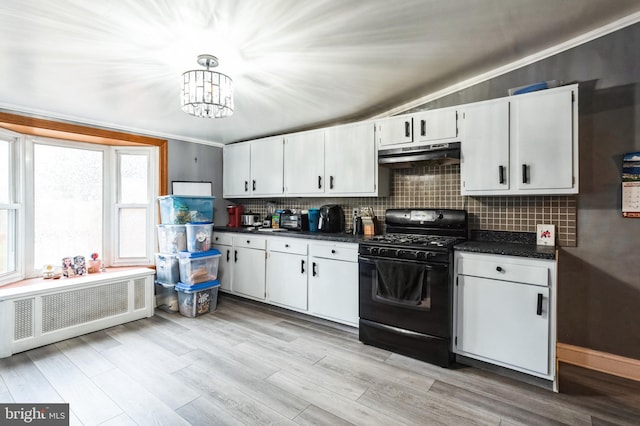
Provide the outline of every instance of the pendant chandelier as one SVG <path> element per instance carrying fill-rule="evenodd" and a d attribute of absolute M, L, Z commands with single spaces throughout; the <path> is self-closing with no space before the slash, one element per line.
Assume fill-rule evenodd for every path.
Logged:
<path fill-rule="evenodd" d="M 218 60 L 215 56 L 204 54 L 198 56 L 198 63 L 206 68 L 206 70 L 193 70 L 183 73 L 181 93 L 181 106 L 183 111 L 196 117 L 211 118 L 219 118 L 231 116 L 234 108 L 233 99 L 233 84 L 231 78 L 224 74 L 209 70 L 218 66 Z"/>

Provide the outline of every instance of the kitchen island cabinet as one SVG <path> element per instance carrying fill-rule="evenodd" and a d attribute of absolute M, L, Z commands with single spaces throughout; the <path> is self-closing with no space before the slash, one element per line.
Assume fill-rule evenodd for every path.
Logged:
<path fill-rule="evenodd" d="M 455 252 L 454 327 L 454 353 L 505 367 L 549 380 L 555 380 L 555 296 L 556 268 L 555 261 L 511 256 Z"/>

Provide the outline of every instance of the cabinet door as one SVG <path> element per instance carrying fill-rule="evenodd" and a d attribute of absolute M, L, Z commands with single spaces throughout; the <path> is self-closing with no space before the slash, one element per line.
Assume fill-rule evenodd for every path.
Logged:
<path fill-rule="evenodd" d="M 458 132 L 457 119 L 457 113 L 455 109 L 449 108 L 433 110 L 414 114 L 413 120 L 414 130 L 414 141 L 419 142 L 434 141 L 442 139 L 455 138 Z"/>
<path fill-rule="evenodd" d="M 374 136 L 374 124 L 369 122 L 330 128 L 325 130 L 325 176 L 326 194 L 354 195 L 363 194 L 375 195 L 377 188 L 377 159 Z"/>
<path fill-rule="evenodd" d="M 287 195 L 296 195 L 319 194 L 324 193 L 326 184 L 324 176 L 325 157 L 324 148 L 324 131 L 318 132 L 308 132 L 290 135 L 285 138 L 284 153 L 284 161 L 285 191 Z"/>
<path fill-rule="evenodd" d="M 309 296 L 309 311 L 314 314 L 348 324 L 357 326 L 359 318 L 358 313 L 358 264 L 354 262 L 339 261 L 314 257 L 310 257 L 311 273 L 308 286 Z"/>
<path fill-rule="evenodd" d="M 384 148 L 393 145 L 413 142 L 413 117 L 410 115 L 406 115 L 378 121 L 376 124 L 378 128 L 380 144 L 380 148 Z"/>
<path fill-rule="evenodd" d="M 462 194 L 473 194 L 477 192 L 509 189 L 509 105 L 508 100 L 502 100 L 467 105 L 460 110 L 460 120 L 462 141 L 461 146 L 461 188 Z"/>
<path fill-rule="evenodd" d="M 252 195 L 256 196 L 271 195 L 283 195 L 284 187 L 284 166 L 283 137 L 276 137 L 251 141 L 251 187 Z"/>
<path fill-rule="evenodd" d="M 267 295 L 268 301 L 274 303 L 301 310 L 307 310 L 307 256 L 270 251 L 268 256 L 266 277 Z"/>
<path fill-rule="evenodd" d="M 220 289 L 230 292 L 232 291 L 231 283 L 232 283 L 233 255 L 233 250 L 232 246 L 224 245 L 219 245 L 213 244 L 212 248 L 220 251 L 221 255 L 218 265 L 218 273 L 217 278 L 220 282 Z"/>
<path fill-rule="evenodd" d="M 523 193 L 529 190 L 562 190 L 568 194 L 573 187 L 578 175 L 574 173 L 574 149 L 578 149 L 574 142 L 574 113 L 573 90 L 562 88 L 512 97 L 512 148 L 513 154 L 513 174 L 515 187 Z"/>
<path fill-rule="evenodd" d="M 250 163 L 250 159 L 251 147 L 249 143 L 242 143 L 225 146 L 223 152 L 223 191 L 224 197 L 245 197 L 250 195 L 250 178 L 251 174 Z"/>
<path fill-rule="evenodd" d="M 549 288 L 469 276 L 458 276 L 456 290 L 456 337 L 455 352 L 480 358 L 490 362 L 495 361 L 516 369 L 526 370 L 544 375 L 549 374 L 549 337 L 550 333 L 549 318 Z M 538 314 L 539 297 L 541 299 L 540 314 Z"/>
<path fill-rule="evenodd" d="M 233 279 L 232 286 L 233 292 L 256 299 L 265 300 L 265 251 L 238 247 L 234 247 L 234 256 Z"/>

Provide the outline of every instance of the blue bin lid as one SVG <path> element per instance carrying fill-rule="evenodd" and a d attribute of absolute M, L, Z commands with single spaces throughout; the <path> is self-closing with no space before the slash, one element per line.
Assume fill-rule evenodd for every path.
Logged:
<path fill-rule="evenodd" d="M 221 254 L 219 250 L 215 249 L 211 249 L 211 250 L 200 252 L 192 252 L 182 251 L 178 252 L 179 257 L 182 258 L 201 258 L 208 257 L 221 256 Z"/>
<path fill-rule="evenodd" d="M 215 199 L 215 196 L 202 196 L 172 195 L 165 195 L 161 196 L 158 196 L 157 199 L 160 200 L 177 198 L 186 199 L 202 199 L 211 200 Z"/>
<path fill-rule="evenodd" d="M 185 293 L 192 293 L 198 291 L 205 290 L 219 286 L 220 284 L 218 279 L 214 280 L 205 282 L 192 285 L 187 285 L 179 281 L 175 286 L 175 290 L 184 292 Z"/>

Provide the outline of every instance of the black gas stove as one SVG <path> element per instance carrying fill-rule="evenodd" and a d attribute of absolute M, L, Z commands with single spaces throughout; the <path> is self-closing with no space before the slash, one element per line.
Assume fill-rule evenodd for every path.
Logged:
<path fill-rule="evenodd" d="M 466 240 L 468 232 L 466 210 L 428 209 L 388 209 L 385 214 L 386 233 L 360 242 L 359 248 L 359 337 L 362 342 L 443 366 L 449 366 L 454 358 L 451 349 L 452 308 L 453 248 L 456 243 Z"/>

